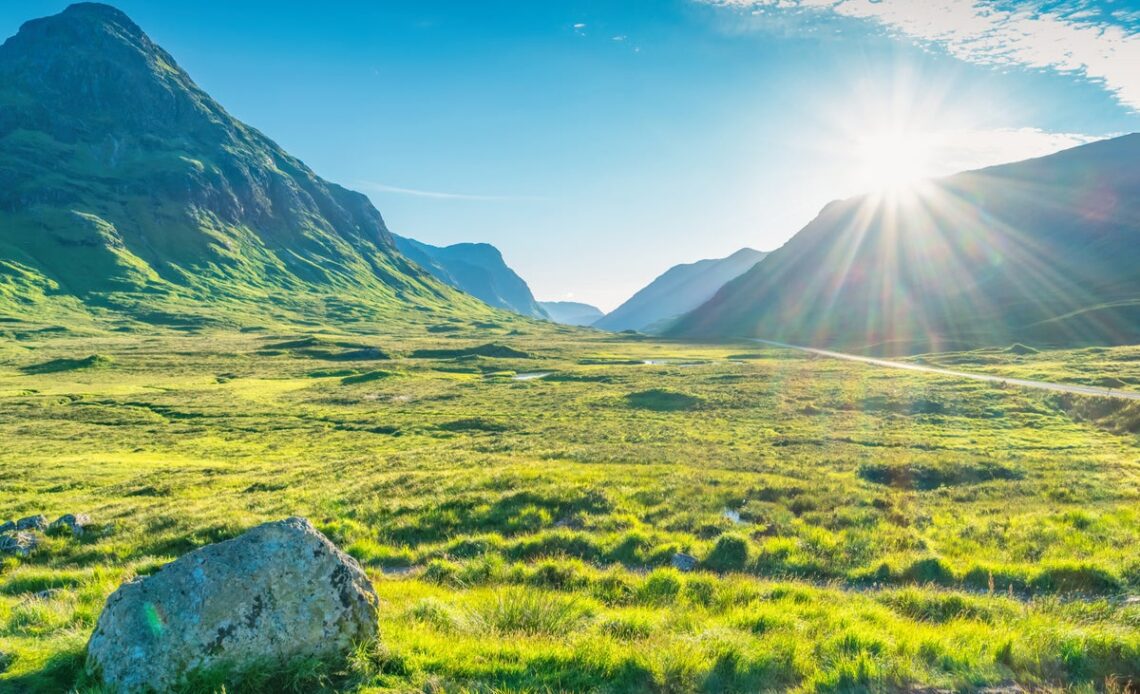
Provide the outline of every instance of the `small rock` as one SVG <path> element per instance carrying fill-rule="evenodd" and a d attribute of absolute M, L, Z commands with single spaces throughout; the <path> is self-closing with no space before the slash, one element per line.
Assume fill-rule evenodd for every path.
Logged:
<path fill-rule="evenodd" d="M 87 527 L 91 525 L 91 517 L 87 514 L 82 513 L 78 514 L 65 514 L 48 526 L 48 531 L 68 529 L 72 535 L 77 537 L 82 535 Z"/>
<path fill-rule="evenodd" d="M 1140 605 L 1140 595 L 1136 596 L 1130 596 L 1126 598 L 1123 603 L 1125 606 Z"/>
<path fill-rule="evenodd" d="M 343 656 L 357 643 L 373 638 L 377 632 L 377 596 L 358 562 L 338 549 L 302 517 L 264 524 L 234 539 L 200 548 L 161 568 L 156 574 L 124 584 L 109 597 L 88 645 L 87 669 L 90 674 L 100 673 L 110 689 L 124 694 L 175 689 L 189 672 L 216 667 L 241 668 L 268 663 L 284 663 L 293 658 Z"/>
<path fill-rule="evenodd" d="M 19 556 L 27 556 L 38 546 L 39 542 L 35 535 L 27 532 L 18 532 L 13 535 L 8 535 L 0 536 L 0 554 L 15 554 Z"/>
<path fill-rule="evenodd" d="M 16 523 L 10 520 L 0 524 L 0 534 L 7 533 L 16 529 Z"/>
<path fill-rule="evenodd" d="M 48 520 L 45 515 L 41 515 L 31 516 L 19 519 L 16 523 L 16 530 L 25 530 L 44 531 L 48 526 Z"/>
<path fill-rule="evenodd" d="M 698 565 L 698 561 L 694 556 L 684 553 L 677 553 L 672 558 L 671 563 L 674 568 L 683 572 L 689 572 L 695 570 Z"/>

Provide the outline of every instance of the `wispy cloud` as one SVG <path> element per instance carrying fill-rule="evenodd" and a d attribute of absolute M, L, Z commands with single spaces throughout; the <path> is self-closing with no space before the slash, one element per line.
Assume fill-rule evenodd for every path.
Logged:
<path fill-rule="evenodd" d="M 1018 128 L 969 129 L 970 128 L 907 132 L 901 137 L 914 161 L 910 162 L 915 178 L 929 179 L 1047 155 L 1105 138 L 1077 133 L 1053 132 L 1027 127 Z M 846 173 L 835 193 L 846 196 L 866 192 L 871 184 L 866 153 L 881 143 L 871 134 L 865 139 L 847 143 L 835 142 L 831 144 L 832 150 L 841 153 L 833 156 L 837 166 Z"/>
<path fill-rule="evenodd" d="M 402 187 L 368 181 L 357 181 L 356 187 L 369 192 L 448 200 L 476 201 L 489 202 L 519 202 L 548 200 L 548 198 L 539 196 L 489 195 L 447 192 Z"/>
<path fill-rule="evenodd" d="M 930 154 L 932 170 L 929 175 L 938 176 L 1042 156 L 1104 138 L 1076 133 L 1050 132 L 1035 128 L 998 128 L 983 130 L 949 130 L 930 134 L 929 138 L 931 150 Z"/>
<path fill-rule="evenodd" d="M 909 39 L 940 46 L 960 59 L 976 63 L 1049 69 L 1068 74 L 1078 74 L 1103 85 L 1123 104 L 1140 112 L 1140 16 L 1128 11 L 1110 11 L 1088 0 L 1045 4 L 1039 0 L 1024 2 L 996 2 L 988 0 L 699 0 L 708 4 L 749 9 L 760 14 L 769 11 L 827 12 L 874 22 Z"/>

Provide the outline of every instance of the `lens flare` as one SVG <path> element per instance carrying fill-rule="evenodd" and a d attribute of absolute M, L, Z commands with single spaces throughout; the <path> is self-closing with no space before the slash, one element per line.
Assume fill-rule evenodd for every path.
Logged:
<path fill-rule="evenodd" d="M 930 176 L 933 145 L 930 136 L 915 132 L 897 131 L 883 131 L 861 135 L 856 142 L 856 155 L 860 164 L 858 179 L 860 186 L 867 192 L 899 192 L 913 188 L 919 181 Z"/>

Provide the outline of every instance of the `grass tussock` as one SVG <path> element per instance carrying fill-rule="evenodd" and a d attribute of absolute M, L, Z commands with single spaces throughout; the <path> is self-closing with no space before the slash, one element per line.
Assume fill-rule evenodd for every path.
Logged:
<path fill-rule="evenodd" d="M 1124 687 L 1140 673 L 1140 568 L 1134 549 L 1140 530 L 1140 475 L 1132 406 L 1108 400 L 1063 397 L 922 374 L 894 372 L 746 346 L 691 345 L 568 330 L 504 317 L 483 328 L 452 322 L 444 330 L 368 325 L 357 332 L 315 325 L 244 332 L 203 325 L 138 334 L 4 329 L 19 337 L 1 347 L 0 521 L 36 514 L 90 513 L 92 533 L 46 535 L 31 555 L 0 557 L 0 692 L 99 691 L 83 672 L 84 644 L 107 597 L 124 579 L 149 574 L 186 551 L 233 536 L 262 521 L 301 513 L 365 566 L 381 596 L 381 640 L 357 646 L 347 660 L 263 663 L 193 675 L 188 691 L 229 691 L 972 691 L 993 686 L 1090 691 Z M 1093 351 L 925 355 L 923 360 L 1046 380 L 1139 379 L 1140 357 L 1135 347 Z M 107 358 L 101 366 L 28 369 L 90 352 Z M 384 369 L 358 363 L 383 343 Z M 509 373 L 550 371 L 546 379 L 513 381 Z M 695 559 L 692 572 L 673 568 L 678 553 Z"/>

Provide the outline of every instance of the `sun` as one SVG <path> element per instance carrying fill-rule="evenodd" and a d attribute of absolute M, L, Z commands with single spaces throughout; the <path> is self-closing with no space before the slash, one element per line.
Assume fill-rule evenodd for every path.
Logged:
<path fill-rule="evenodd" d="M 932 139 L 926 134 L 904 131 L 880 131 L 861 135 L 856 142 L 856 155 L 859 165 L 857 176 L 860 187 L 869 192 L 897 192 L 911 190 L 922 180 L 930 176 Z"/>

